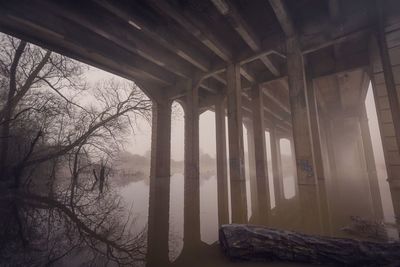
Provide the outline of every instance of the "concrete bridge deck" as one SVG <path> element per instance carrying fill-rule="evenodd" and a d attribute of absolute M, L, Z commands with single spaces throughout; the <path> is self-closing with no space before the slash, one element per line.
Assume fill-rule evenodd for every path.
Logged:
<path fill-rule="evenodd" d="M 274 190 L 278 206 L 283 194 L 283 188 L 279 152 L 279 138 L 287 138 L 291 140 L 296 155 L 297 185 L 300 206 L 307 207 L 302 214 L 305 225 L 313 225 L 313 217 L 325 222 L 330 217 L 318 208 L 328 205 L 324 184 L 328 178 L 340 174 L 343 154 L 360 158 L 360 167 L 368 174 L 365 183 L 370 192 L 371 207 L 378 217 L 382 215 L 379 190 L 364 102 L 369 84 L 372 81 L 388 175 L 396 215 L 400 217 L 400 113 L 398 89 L 400 84 L 400 3 L 395 0 L 326 0 L 322 1 L 300 0 L 201 0 L 118 0 L 58 1 L 44 0 L 1 0 L 0 5 L 0 30 L 4 32 L 132 80 L 153 100 L 152 155 L 149 224 L 149 265 L 165 261 L 169 256 L 156 254 L 168 247 L 168 226 L 170 159 L 171 102 L 176 100 L 183 104 L 185 115 L 185 244 L 199 238 L 199 114 L 208 109 L 215 110 L 216 118 L 219 223 L 229 223 L 225 115 L 228 119 L 229 159 L 232 222 L 242 223 L 247 221 L 242 122 L 248 128 L 251 156 L 251 185 L 253 214 L 262 222 L 269 209 L 269 191 Z M 274 188 L 268 188 L 265 143 L 265 130 L 271 134 Z"/>

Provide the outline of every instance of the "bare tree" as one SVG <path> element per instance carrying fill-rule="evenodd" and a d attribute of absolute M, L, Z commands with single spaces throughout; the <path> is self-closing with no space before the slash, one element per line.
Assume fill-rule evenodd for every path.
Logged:
<path fill-rule="evenodd" d="M 134 83 L 114 80 L 104 81 L 93 86 L 86 84 L 84 74 L 85 66 L 68 58 L 6 35 L 0 35 L 0 213 L 0 259 L 16 264 L 50 265 L 73 253 L 80 252 L 84 254 L 88 262 L 97 266 L 101 263 L 113 262 L 119 265 L 128 265 L 144 259 L 144 232 L 133 237 L 130 231 L 130 224 L 134 222 L 133 218 L 127 216 L 120 198 L 106 183 L 111 175 L 109 163 L 115 152 L 123 145 L 124 137 L 133 129 L 137 116 L 148 118 L 150 114 L 151 104 L 148 99 Z"/>

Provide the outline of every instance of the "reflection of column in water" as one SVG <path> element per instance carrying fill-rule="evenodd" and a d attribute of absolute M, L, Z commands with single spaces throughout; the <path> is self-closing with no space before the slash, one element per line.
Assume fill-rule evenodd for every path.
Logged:
<path fill-rule="evenodd" d="M 183 174 L 175 174 L 171 176 L 170 205 L 170 213 L 169 220 L 170 224 L 169 235 L 169 258 L 171 262 L 175 261 L 182 251 L 183 247 L 183 236 L 184 220 L 183 218 L 184 214 L 183 209 L 184 211 L 184 179 Z"/>
<path fill-rule="evenodd" d="M 200 195 L 200 211 L 201 233 L 201 242 L 211 245 L 218 240 L 218 231 L 219 227 L 218 222 L 218 206 L 216 206 L 217 200 L 218 198 L 217 193 L 217 180 L 216 176 L 201 176 Z"/>
<path fill-rule="evenodd" d="M 184 246 L 183 250 L 192 249 L 199 245 L 200 241 L 200 198 L 199 179 L 185 177 L 184 186 Z"/>
<path fill-rule="evenodd" d="M 155 177 L 150 179 L 149 213 L 148 220 L 148 244 L 146 260 L 146 266 L 161 266 L 169 262 L 168 251 L 169 221 L 169 205 L 170 177 L 155 178 Z"/>

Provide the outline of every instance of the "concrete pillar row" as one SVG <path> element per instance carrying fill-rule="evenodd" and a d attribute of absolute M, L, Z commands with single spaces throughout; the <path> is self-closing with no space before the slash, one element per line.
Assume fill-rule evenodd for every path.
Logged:
<path fill-rule="evenodd" d="M 148 248 L 146 266 L 162 266 L 169 262 L 169 248 L 168 244 L 169 230 L 169 213 L 170 191 L 170 169 L 171 147 L 171 101 L 167 100 L 153 101 L 152 112 L 152 126 L 151 149 L 150 191 L 149 198 L 148 233 Z"/>
<path fill-rule="evenodd" d="M 225 112 L 225 108 L 226 106 L 224 97 L 221 95 L 217 97 L 215 105 L 216 141 L 217 175 L 217 181 L 218 203 L 218 221 L 219 225 L 226 224 L 230 223 L 229 222 L 228 186 L 227 169 L 226 141 Z"/>
<path fill-rule="evenodd" d="M 246 187 L 245 175 L 244 156 L 242 121 L 242 109 L 241 104 L 242 92 L 240 80 L 240 64 L 229 64 L 227 67 L 227 100 L 229 151 L 229 160 L 230 176 L 231 194 L 232 222 L 237 223 L 247 223 L 247 210 Z"/>

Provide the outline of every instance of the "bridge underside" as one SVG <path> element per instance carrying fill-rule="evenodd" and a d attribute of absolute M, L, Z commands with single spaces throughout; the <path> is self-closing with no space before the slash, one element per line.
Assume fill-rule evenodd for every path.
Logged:
<path fill-rule="evenodd" d="M 199 238 L 199 114 L 209 109 L 216 111 L 219 223 L 247 222 L 247 215 L 242 122 L 247 129 L 251 167 L 252 217 L 262 222 L 269 221 L 269 191 L 274 190 L 277 207 L 285 207 L 279 151 L 279 138 L 291 139 L 296 158 L 297 188 L 303 219 L 304 231 L 311 231 L 314 218 L 320 222 L 328 219 L 320 207 L 327 205 L 325 181 L 340 174 L 340 154 L 346 152 L 346 146 L 335 146 L 352 140 L 357 143 L 367 177 L 365 181 L 371 192 L 371 205 L 376 216 L 382 216 L 378 183 L 364 103 L 370 82 L 372 82 L 387 170 L 396 216 L 400 217 L 400 153 L 400 117 L 398 89 L 400 84 L 400 4 L 395 0 L 330 0 L 322 1 L 300 0 L 293 1 L 275 0 L 206 0 L 202 1 L 188 0 L 99 0 L 81 1 L 22 0 L 0 2 L 0 30 L 7 33 L 124 77 L 136 82 L 153 101 L 151 193 L 149 220 L 149 241 L 155 244 L 149 251 L 149 265 L 168 260 L 168 252 L 160 254 L 168 245 L 168 219 L 160 220 L 158 214 L 164 214 L 169 208 L 171 102 L 177 100 L 183 104 L 185 115 L 185 244 L 195 243 Z M 270 131 L 274 188 L 268 188 L 268 177 L 265 138 L 265 130 Z M 229 219 L 226 156 L 225 115 L 228 119 L 231 220 Z"/>

